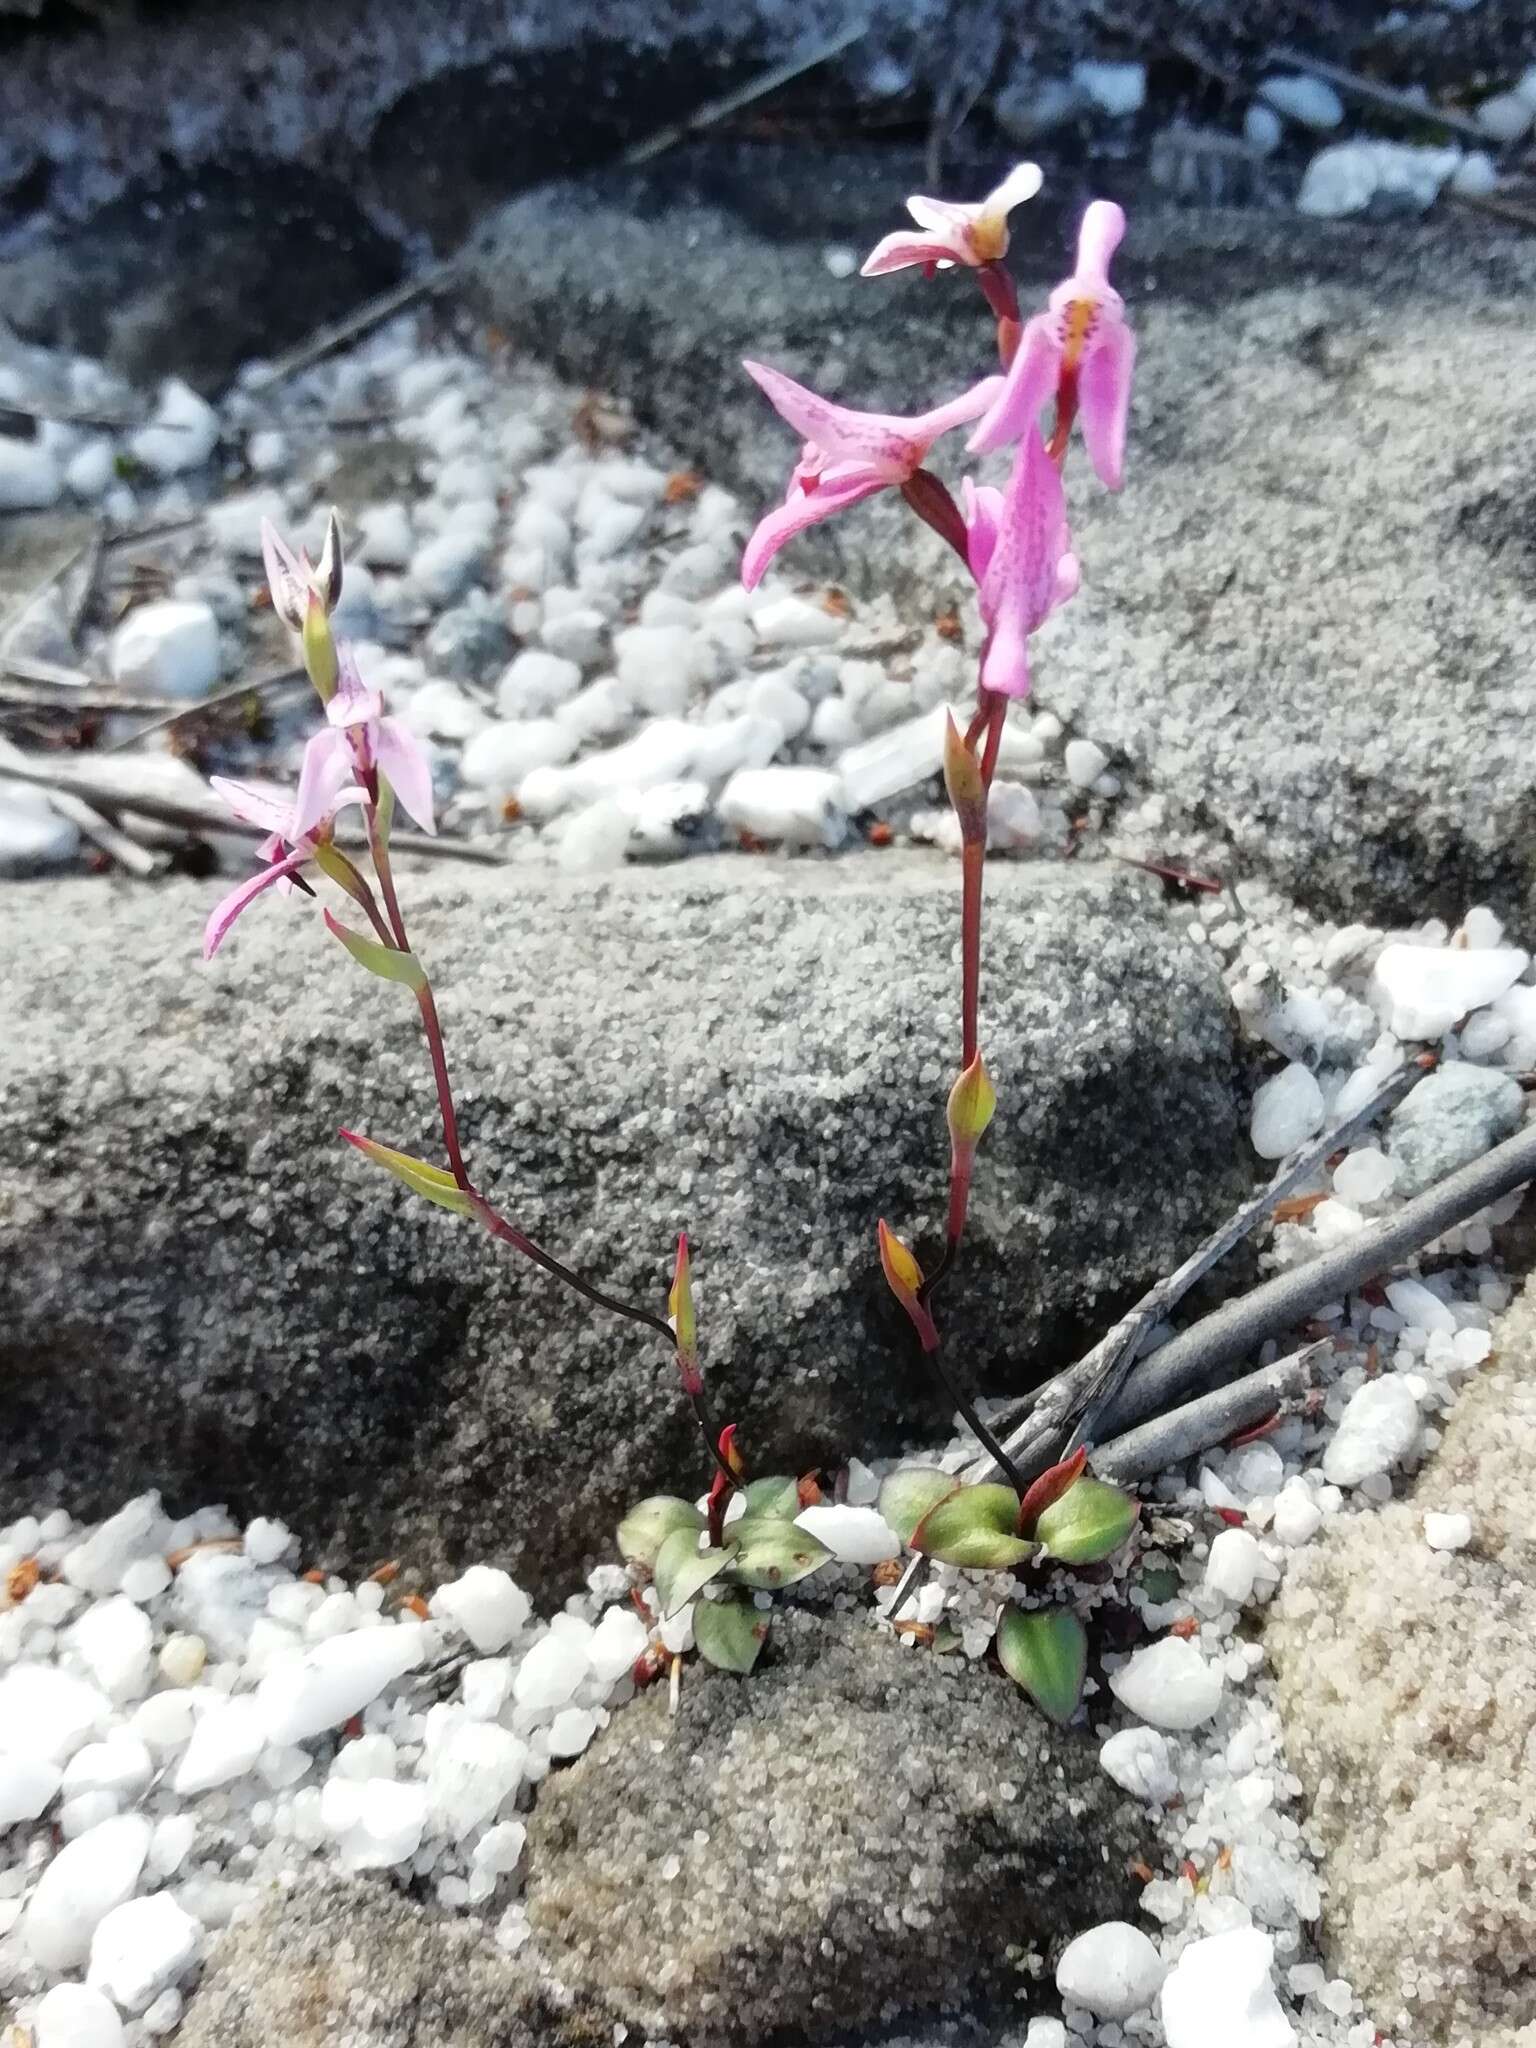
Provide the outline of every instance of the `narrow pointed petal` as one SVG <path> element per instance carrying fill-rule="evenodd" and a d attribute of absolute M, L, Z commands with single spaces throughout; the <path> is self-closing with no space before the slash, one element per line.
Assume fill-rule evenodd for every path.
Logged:
<path fill-rule="evenodd" d="M 949 236 L 955 231 L 964 229 L 979 210 L 975 203 L 954 202 L 923 195 L 910 195 L 906 202 L 908 213 L 918 225 L 940 236 Z"/>
<path fill-rule="evenodd" d="M 334 610 L 341 594 L 344 566 L 343 549 L 338 516 L 334 508 L 329 513 L 324 541 L 316 572 L 316 580 L 327 610 Z"/>
<path fill-rule="evenodd" d="M 1080 414 L 1085 445 L 1094 470 L 1109 490 L 1121 489 L 1129 405 L 1136 347 L 1134 335 L 1121 319 L 1107 320 L 1081 367 L 1079 379 Z"/>
<path fill-rule="evenodd" d="M 291 792 L 280 785 L 262 782 L 245 782 L 218 776 L 209 776 L 210 785 L 235 818 L 284 838 L 292 817 Z"/>
<path fill-rule="evenodd" d="M 962 483 L 963 507 L 968 533 L 967 560 L 973 576 L 979 585 L 984 579 L 996 542 L 1004 501 L 1002 492 L 994 486 L 977 486 L 969 477 Z"/>
<path fill-rule="evenodd" d="M 916 417 L 907 423 L 914 438 L 927 445 L 955 427 L 979 418 L 992 410 L 1001 399 L 1006 381 L 1004 377 L 995 374 L 980 380 L 972 387 L 955 398 Z"/>
<path fill-rule="evenodd" d="M 898 231 L 887 235 L 875 246 L 861 268 L 861 276 L 872 277 L 892 273 L 906 268 L 933 265 L 953 266 L 957 260 L 955 248 L 949 241 L 936 237 Z"/>
<path fill-rule="evenodd" d="M 840 478 L 828 478 L 811 492 L 793 491 L 784 504 L 769 512 L 759 523 L 747 543 L 742 559 L 741 578 L 745 589 L 755 589 L 776 553 L 799 533 L 888 486 L 889 480 L 873 468 L 862 466 L 845 471 Z"/>
<path fill-rule="evenodd" d="M 971 453 L 986 453 L 1010 444 L 1034 428 L 1041 410 L 1057 387 L 1061 356 L 1048 317 L 1036 316 L 1025 324 L 1023 336 L 1000 392 L 968 443 Z"/>
<path fill-rule="evenodd" d="M 333 814 L 340 794 L 355 773 L 355 762 L 350 745 L 342 732 L 328 729 L 314 735 L 306 745 L 294 807 L 290 836 L 296 840 L 309 836 Z"/>
<path fill-rule="evenodd" d="M 265 575 L 274 610 L 296 632 L 302 630 L 307 599 L 308 581 L 297 558 L 270 521 L 263 520 L 260 529 Z"/>
<path fill-rule="evenodd" d="M 1037 164 L 1023 160 L 1013 168 L 982 203 L 982 212 L 987 215 L 1000 214 L 1005 216 L 1019 205 L 1025 203 L 1037 195 L 1043 185 L 1043 172 Z"/>
<path fill-rule="evenodd" d="M 433 784 L 430 763 L 419 739 L 396 717 L 380 720 L 375 745 L 377 765 L 393 787 L 402 806 L 426 833 L 435 833 Z"/>
<path fill-rule="evenodd" d="M 1078 277 L 1102 287 L 1107 285 L 1109 264 L 1124 235 L 1127 220 L 1122 208 L 1113 202 L 1095 199 L 1087 208 L 1080 227 L 1076 270 Z"/>
<path fill-rule="evenodd" d="M 885 481 L 897 481 L 902 473 L 920 461 L 925 450 L 915 440 L 913 422 L 898 416 L 862 412 L 832 403 L 769 366 L 746 360 L 743 365 L 783 419 L 836 463 L 878 463 L 885 472 Z"/>
<path fill-rule="evenodd" d="M 295 874 L 309 857 L 308 849 L 299 849 L 276 864 L 263 868 L 221 899 L 207 921 L 203 941 L 203 956 L 206 961 L 214 956 L 235 921 L 258 896 L 270 887 Z"/>

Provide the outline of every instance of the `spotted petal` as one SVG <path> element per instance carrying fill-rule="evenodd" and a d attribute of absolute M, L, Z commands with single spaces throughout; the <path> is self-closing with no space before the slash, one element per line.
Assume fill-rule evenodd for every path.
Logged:
<path fill-rule="evenodd" d="M 987 453 L 1014 442 L 1035 426 L 1042 408 L 1057 389 L 1060 371 L 1060 350 L 1048 315 L 1035 315 L 1025 325 L 1019 346 L 996 398 L 967 445 L 972 453 Z"/>
<path fill-rule="evenodd" d="M 741 576 L 745 589 L 755 589 L 776 553 L 799 533 L 888 486 L 889 479 L 868 465 L 851 464 L 825 472 L 811 492 L 794 486 L 784 504 L 769 512 L 759 523 L 747 543 L 742 559 Z"/>
<path fill-rule="evenodd" d="M 1135 337 L 1121 318 L 1107 317 L 1084 360 L 1079 374 L 1079 399 L 1084 442 L 1094 470 L 1108 489 L 1117 490 L 1122 486 L 1129 403 L 1136 348 Z"/>

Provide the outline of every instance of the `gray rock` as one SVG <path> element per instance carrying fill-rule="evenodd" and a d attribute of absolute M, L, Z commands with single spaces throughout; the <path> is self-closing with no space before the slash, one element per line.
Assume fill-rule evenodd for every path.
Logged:
<path fill-rule="evenodd" d="M 1286 1728 L 1286 1751 L 1310 1802 L 1309 1827 L 1323 1851 L 1328 1890 L 1323 1932 L 1329 1972 L 1345 1975 L 1377 2027 L 1395 2038 L 1440 2048 L 1475 2040 L 1480 2048 L 1526 2048 L 1536 2032 L 1536 1986 L 1523 1962 L 1536 1950 L 1536 1901 L 1522 1875 L 1536 1820 L 1536 1783 L 1530 1768 L 1536 1713 L 1530 1646 L 1536 1627 L 1536 1513 L 1529 1477 L 1536 1446 L 1536 1298 L 1530 1286 L 1495 1330 L 1495 1359 L 1462 1394 L 1408 1498 L 1366 1515 L 1332 1518 L 1320 1539 L 1293 1555 L 1266 1636 Z M 1474 1526 L 1471 1547 L 1459 1553 L 1431 1552 L 1422 1535 L 1425 1511 L 1466 1513 Z"/>
<path fill-rule="evenodd" d="M 1524 1114 L 1524 1095 L 1515 1076 L 1459 1061 L 1443 1067 L 1420 1083 L 1391 1119 L 1387 1148 L 1397 1165 L 1396 1191 L 1404 1196 L 1417 1194 L 1479 1156 L 1516 1131 Z"/>
<path fill-rule="evenodd" d="M 333 2048 L 344 2041 L 348 2048 L 555 2048 L 558 2018 L 525 1968 L 497 1948 L 478 1919 L 429 1912 L 386 1881 L 308 1880 L 277 1894 L 219 1939 L 176 2036 L 182 2048 Z"/>
<path fill-rule="evenodd" d="M 1536 592 L 1529 570 L 1530 484 L 1521 460 L 1536 344 L 1526 312 L 1536 281 L 1536 246 L 1497 224 L 1433 223 L 1373 235 L 1347 223 L 1136 206 L 1116 273 L 1141 340 L 1126 492 L 1112 499 L 1074 462 L 1068 488 L 1085 585 L 1041 646 L 1042 700 L 1128 761 L 1132 781 L 1164 796 L 1170 834 L 1213 830 L 1230 841 L 1235 872 L 1265 870 L 1313 905 L 1382 919 L 1487 900 L 1519 919 L 1536 907 L 1536 759 L 1524 745 Z M 987 319 L 966 279 L 835 280 L 823 260 L 829 239 L 860 250 L 898 219 L 906 171 L 884 156 L 826 154 L 802 177 L 793 152 L 767 145 L 679 152 L 652 171 L 523 195 L 488 225 L 476 244 L 474 284 L 483 305 L 519 339 L 539 341 L 573 377 L 619 389 L 676 443 L 761 508 L 783 494 L 794 438 L 740 378 L 738 357 L 757 354 L 845 402 L 909 412 L 962 385 L 986 359 Z M 901 583 L 915 605 L 955 589 L 953 559 L 885 496 L 796 543 L 795 566 L 867 589 Z M 1059 203 L 1034 202 L 1013 256 L 1030 305 L 1065 271 L 1082 190 L 1058 183 Z M 962 463 L 958 436 L 936 463 L 951 474 Z M 675 288 L 683 249 L 691 288 Z"/>
<path fill-rule="evenodd" d="M 100 210 L 86 225 L 51 234 L 0 263 L 0 293 L 8 322 L 26 339 L 100 356 L 141 385 L 175 373 L 207 391 L 222 385 L 247 359 L 277 353 L 399 278 L 400 253 L 367 219 L 348 189 L 310 168 L 266 165 L 257 172 L 207 171 L 193 184 L 159 181 Z M 232 276 L 241 279 L 238 293 L 227 289 Z"/>
<path fill-rule="evenodd" d="M 897 2015 L 927 2048 L 1000 2048 L 1021 2038 L 1027 2013 L 1055 2003 L 1035 1982 L 1069 1936 L 1102 1919 L 1131 1916 L 1139 1887 L 1126 1866 L 1146 1845 L 1145 1815 L 1100 1769 L 1092 1735 L 1054 1730 L 997 1670 L 903 1649 L 846 1616 L 834 1622 L 799 1609 L 779 1616 L 771 1645 L 749 1682 L 690 1665 L 674 1719 L 661 1686 L 623 1709 L 577 1766 L 546 1779 L 532 1813 L 525 1904 L 533 1938 L 514 1955 L 498 1947 L 485 1920 L 427 1912 L 385 1883 L 304 1881 L 225 1934 L 210 1959 L 179 2036 L 183 2048 L 503 2048 L 590 2048 L 617 2035 L 708 2045 L 827 2038 L 898 2048 Z"/>
<path fill-rule="evenodd" d="M 424 654 L 431 673 L 458 680 L 487 681 L 504 668 L 513 650 L 513 638 L 498 601 L 485 592 L 473 591 L 460 604 L 438 617 L 425 641 Z"/>
<path fill-rule="evenodd" d="M 689 1670 L 675 1720 L 660 1687 L 622 1712 L 576 1767 L 547 1780 L 531 1818 L 527 1907 L 544 1964 L 616 2021 L 697 2044 L 813 2037 L 925 2008 L 1015 2001 L 1072 1935 L 1106 1919 L 1132 1917 L 1139 1888 L 1126 1867 L 1145 1845 L 1145 1818 L 1099 1767 L 1093 1735 L 1056 1731 L 997 1670 L 903 1648 L 857 1619 L 828 1622 L 788 1610 L 750 1681 Z"/>
<path fill-rule="evenodd" d="M 0 1513 L 54 1495 L 91 1514 L 158 1484 L 174 1506 L 221 1499 L 288 1520 L 316 1558 L 402 1556 L 423 1569 L 488 1555 L 546 1587 L 606 1548 L 615 1512 L 641 1493 L 702 1478 L 665 1349 L 404 1192 L 334 1141 L 342 1123 L 420 1153 L 435 1150 L 432 1099 L 413 1004 L 350 967 L 296 903 L 266 898 L 209 970 L 196 957 L 210 886 L 125 894 L 64 882 L 0 899 L 12 1030 L 0 1044 L 0 1363 L 11 1391 L 0 1446 Z M 661 1307 L 676 1229 L 690 1228 L 712 1398 L 756 1465 L 788 1469 L 931 1436 L 946 1423 L 878 1274 L 873 1224 L 881 1213 L 933 1256 L 946 1176 L 943 1097 L 954 1065 L 958 872 L 947 860 L 719 862 L 586 883 L 435 868 L 402 881 L 412 932 L 437 979 L 469 1157 L 487 1190 L 520 1225 L 610 1289 Z M 990 877 L 983 1039 L 1003 1103 L 980 1164 L 964 1270 L 945 1294 L 942 1318 L 959 1370 L 984 1389 L 1032 1385 L 1225 1213 L 1246 1188 L 1229 1009 L 1213 964 L 1178 935 L 1149 884 L 1122 871 L 998 867 Z"/>

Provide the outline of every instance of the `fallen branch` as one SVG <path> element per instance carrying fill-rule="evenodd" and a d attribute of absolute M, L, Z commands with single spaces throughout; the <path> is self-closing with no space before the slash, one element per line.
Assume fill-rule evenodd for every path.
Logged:
<path fill-rule="evenodd" d="M 232 685 L 199 700 L 163 707 L 162 714 L 104 747 L 103 753 L 115 753 L 131 747 L 148 736 L 173 727 L 185 720 L 253 695 L 261 695 L 309 681 L 303 667 L 291 667 L 243 683 Z"/>
<path fill-rule="evenodd" d="M 1437 126 L 1485 149 L 1497 149 L 1498 145 L 1473 119 L 1446 111 L 1406 93 L 1382 85 L 1355 72 L 1284 47 L 1270 49 L 1267 62 L 1273 66 L 1288 66 L 1327 82 L 1365 104 L 1396 115 L 1412 123 Z"/>
<path fill-rule="evenodd" d="M 1033 1421 L 1003 1443 L 1012 1455 L 1015 1441 L 1043 1441 L 1054 1431 L 1072 1428 L 1071 1446 L 1095 1440 L 1103 1414 L 1142 1355 L 1155 1328 L 1217 1263 L 1265 1221 L 1291 1192 L 1320 1172 L 1329 1158 L 1382 1115 L 1397 1105 L 1433 1066 L 1413 1061 L 1396 1070 L 1362 1109 L 1327 1130 L 1202 1243 L 1173 1273 L 1158 1281 L 1083 1359 L 1035 1391 L 1015 1413 L 1016 1422 Z"/>
<path fill-rule="evenodd" d="M 142 880 L 159 873 L 167 863 L 165 855 L 141 846 L 80 797 L 61 790 L 51 790 L 46 794 L 49 807 L 59 816 L 74 824 L 79 831 L 128 872 Z M 26 755 L 0 737 L 0 781 L 12 763 L 26 767 Z"/>
<path fill-rule="evenodd" d="M 75 795 L 111 813 L 125 812 L 200 833 L 258 841 L 270 836 L 262 827 L 245 824 L 212 802 L 203 806 L 148 794 L 126 794 L 116 788 L 92 782 L 88 775 L 69 770 L 47 770 L 31 767 L 4 769 L 4 778 Z M 391 847 L 426 857 L 491 866 L 503 865 L 503 856 L 496 850 L 453 839 L 405 831 L 391 834 Z M 365 836 L 354 831 L 337 833 L 337 843 L 344 846 L 365 846 Z"/>
<path fill-rule="evenodd" d="M 1294 1412 L 1315 1381 L 1315 1365 L 1332 1348 L 1325 1339 L 1125 1433 L 1093 1453 L 1093 1471 L 1097 1477 L 1124 1485 L 1149 1478 L 1225 1442 L 1232 1436 L 1278 1415 Z"/>
<path fill-rule="evenodd" d="M 11 705 L 21 709 L 61 713 L 77 717 L 81 714 L 140 713 L 160 713 L 185 708 L 175 700 L 124 693 L 82 677 L 78 686 L 31 680 L 6 680 L 7 663 L 0 661 L 0 706 Z"/>
<path fill-rule="evenodd" d="M 249 395 L 259 396 L 312 366 L 419 300 L 445 288 L 456 279 L 463 265 L 459 257 L 449 257 L 425 268 L 414 277 L 364 302 L 344 317 L 323 327 L 247 381 L 244 388 Z"/>
<path fill-rule="evenodd" d="M 1536 1125 L 1532 1125 L 1341 1245 L 1235 1299 L 1161 1347 L 1127 1383 L 1105 1417 L 1105 1434 L 1119 1433 L 1215 1382 L 1225 1370 L 1264 1342 L 1287 1331 L 1409 1257 L 1536 1176 Z"/>
<path fill-rule="evenodd" d="M 761 73 L 735 91 L 703 104 L 681 121 L 661 129 L 632 147 L 619 161 L 627 169 L 649 162 L 687 137 L 719 122 L 840 54 L 866 34 L 868 25 L 862 18 L 846 26 L 832 38 Z"/>

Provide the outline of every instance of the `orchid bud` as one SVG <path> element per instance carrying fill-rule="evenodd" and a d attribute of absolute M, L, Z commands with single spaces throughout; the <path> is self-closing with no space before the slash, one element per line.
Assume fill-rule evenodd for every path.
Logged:
<path fill-rule="evenodd" d="M 668 1297 L 668 1310 L 677 1342 L 677 1360 L 685 1392 L 691 1399 L 701 1393 L 703 1384 L 698 1362 L 696 1319 L 691 1288 L 691 1265 L 686 1231 L 679 1234 L 673 1282 Z"/>
<path fill-rule="evenodd" d="M 968 747 L 951 714 L 946 711 L 946 729 L 944 739 L 944 778 L 950 799 L 960 825 L 963 843 L 985 845 L 987 833 L 987 793 L 980 766 L 972 749 Z"/>
<path fill-rule="evenodd" d="M 932 1352 L 938 1348 L 938 1335 L 931 1317 L 918 1297 L 924 1277 L 917 1260 L 910 1251 L 890 1230 L 883 1218 L 878 1221 L 878 1238 L 881 1263 L 888 1286 L 911 1320 L 925 1352 Z"/>
<path fill-rule="evenodd" d="M 308 594 L 301 634 L 305 667 L 323 703 L 329 702 L 334 695 L 339 675 L 339 659 L 324 599 L 317 589 L 311 588 Z"/>
<path fill-rule="evenodd" d="M 948 1099 L 947 1120 L 952 1142 L 957 1151 L 963 1148 L 973 1151 L 990 1124 L 997 1106 L 997 1097 L 979 1050 L 955 1081 Z"/>
<path fill-rule="evenodd" d="M 338 515 L 333 507 L 328 516 L 325 538 L 315 573 L 315 583 L 328 614 L 336 608 L 342 591 L 344 566 L 343 547 Z"/>

